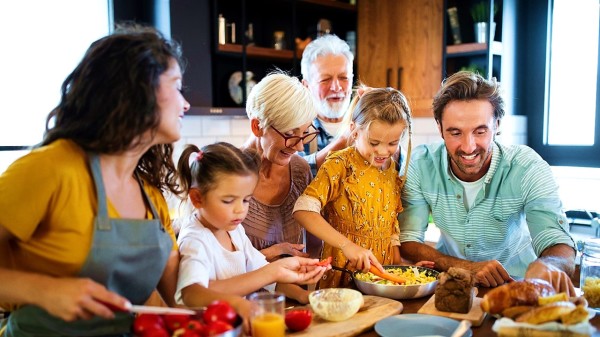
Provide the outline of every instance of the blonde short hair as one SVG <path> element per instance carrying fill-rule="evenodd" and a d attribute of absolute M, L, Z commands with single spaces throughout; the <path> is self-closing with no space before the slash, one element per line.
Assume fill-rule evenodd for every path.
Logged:
<path fill-rule="evenodd" d="M 271 126 L 283 131 L 293 129 L 310 122 L 316 118 L 318 110 L 318 106 L 308 88 L 302 85 L 298 79 L 281 72 L 273 72 L 264 77 L 261 81 L 254 86 L 248 96 L 246 106 L 246 111 L 249 119 L 256 118 L 259 122 L 260 127 L 264 129 Z"/>

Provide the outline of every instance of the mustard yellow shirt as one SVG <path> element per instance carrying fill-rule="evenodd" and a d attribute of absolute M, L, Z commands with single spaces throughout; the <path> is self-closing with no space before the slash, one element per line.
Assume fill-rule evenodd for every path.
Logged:
<path fill-rule="evenodd" d="M 371 250 L 382 264 L 391 264 L 393 258 L 392 247 L 399 245 L 399 230 L 397 216 L 402 210 L 400 198 L 401 182 L 394 164 L 382 170 L 373 166 L 361 156 L 354 146 L 343 150 L 331 153 L 320 168 L 315 178 L 304 191 L 303 195 L 317 199 L 321 204 L 323 217 L 327 220 L 330 225 L 357 245 Z M 333 256 L 333 265 L 345 267 L 347 260 L 340 249 L 324 243 L 323 258 Z M 320 282 L 320 288 L 327 287 L 344 286 L 338 277 L 329 276 Z"/>
<path fill-rule="evenodd" d="M 34 150 L 14 162 L 0 177 L 0 224 L 16 237 L 9 250 L 9 261 L 0 264 L 9 268 L 57 276 L 76 276 L 81 269 L 91 247 L 94 221 L 97 208 L 97 199 L 93 180 L 85 152 L 73 142 L 68 140 L 57 140 L 51 144 Z M 145 183 L 144 188 L 155 207 L 167 231 L 172 237 L 175 250 L 175 236 L 171 226 L 167 204 L 160 190 Z M 109 217 L 119 218 L 119 214 L 111 203 L 107 200 Z M 149 209 L 146 217 L 153 218 Z"/>

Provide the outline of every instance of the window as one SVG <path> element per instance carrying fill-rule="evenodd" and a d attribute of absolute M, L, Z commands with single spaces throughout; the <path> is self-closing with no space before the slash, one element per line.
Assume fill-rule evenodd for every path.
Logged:
<path fill-rule="evenodd" d="M 599 75 L 600 0 L 550 0 L 548 19 L 545 80 L 546 81 L 543 123 L 531 131 L 532 147 L 553 166 L 594 167 L 600 168 L 600 148 Z"/>
<path fill-rule="evenodd" d="M 78 63 L 91 42 L 109 33 L 112 19 L 112 0 L 57 0 L 49 1 L 23 0 L 0 2 L 0 36 L 4 47 L 0 57 L 0 64 L 4 65 L 0 91 L 3 95 L 0 105 L 0 172 L 4 171 L 9 164 L 28 151 L 15 151 L 21 148 L 39 143 L 42 139 L 47 114 L 59 103 L 61 84 Z"/>

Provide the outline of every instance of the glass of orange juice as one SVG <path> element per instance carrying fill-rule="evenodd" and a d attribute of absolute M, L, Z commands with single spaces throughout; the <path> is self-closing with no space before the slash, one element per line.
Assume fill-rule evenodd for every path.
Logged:
<path fill-rule="evenodd" d="M 252 304 L 251 324 L 253 337 L 285 337 L 284 309 L 285 303 L 285 296 L 280 293 L 258 292 L 250 295 L 249 298 Z"/>

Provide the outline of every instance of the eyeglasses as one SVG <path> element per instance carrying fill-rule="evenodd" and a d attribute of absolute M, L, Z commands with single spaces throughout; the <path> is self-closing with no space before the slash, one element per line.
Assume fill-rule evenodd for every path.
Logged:
<path fill-rule="evenodd" d="M 307 144 L 314 140 L 316 136 L 320 133 L 313 124 L 312 126 L 311 124 L 312 129 L 317 130 L 314 132 L 312 132 L 306 135 L 301 137 L 297 136 L 287 136 L 282 133 L 275 128 L 276 127 L 271 126 L 271 128 L 277 132 L 280 136 L 284 138 L 286 148 L 291 148 L 295 146 L 300 142 L 304 143 L 302 144 Z"/>

